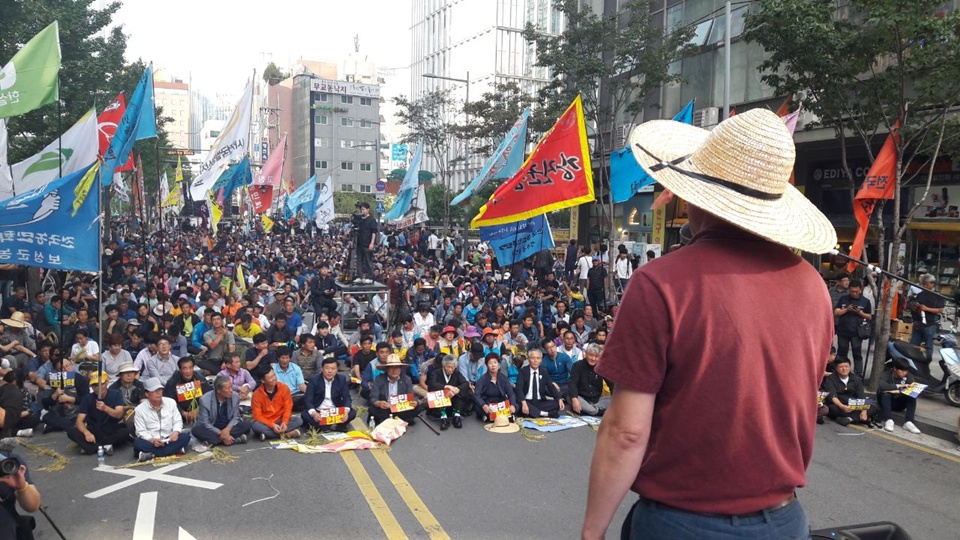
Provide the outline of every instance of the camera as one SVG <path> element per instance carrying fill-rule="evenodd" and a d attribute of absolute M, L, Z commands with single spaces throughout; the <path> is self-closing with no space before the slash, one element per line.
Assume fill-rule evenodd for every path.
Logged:
<path fill-rule="evenodd" d="M 11 458 L 3 458 L 0 462 L 0 478 L 10 476 L 14 474 L 18 471 L 19 467 L 19 463 L 17 459 Z"/>

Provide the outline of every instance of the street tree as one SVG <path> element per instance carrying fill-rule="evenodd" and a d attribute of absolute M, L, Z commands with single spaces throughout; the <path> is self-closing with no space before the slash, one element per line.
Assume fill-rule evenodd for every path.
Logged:
<path fill-rule="evenodd" d="M 273 86 L 290 77 L 290 74 L 281 70 L 272 60 L 265 68 L 262 75 L 263 80 L 269 85 Z"/>
<path fill-rule="evenodd" d="M 565 30 L 557 35 L 547 34 L 544 27 L 528 23 L 523 33 L 525 39 L 536 46 L 537 65 L 548 68 L 552 80 L 540 92 L 538 113 L 554 122 L 579 93 L 582 97 L 588 137 L 592 139 L 593 168 L 600 173 L 595 180 L 599 203 L 612 221 L 613 205 L 609 195 L 609 178 L 607 157 L 612 150 L 612 128 L 623 115 L 635 117 L 641 112 L 645 99 L 664 84 L 679 81 L 679 76 L 671 73 L 668 67 L 686 52 L 693 29 L 686 26 L 674 29 L 665 34 L 662 28 L 651 23 L 648 2 L 633 0 L 622 5 L 614 17 L 594 13 L 589 6 L 576 0 L 558 0 L 555 5 L 565 18 Z"/>
<path fill-rule="evenodd" d="M 908 226 L 929 191 L 934 164 L 947 148 L 956 148 L 956 130 L 950 119 L 951 111 L 960 104 L 960 13 L 944 11 L 940 0 L 851 0 L 841 3 L 830 0 L 763 0 L 747 17 L 745 38 L 763 46 L 769 57 L 760 67 L 764 81 L 782 95 L 803 95 L 802 106 L 819 118 L 817 126 L 834 131 L 847 179 L 854 179 L 848 163 L 848 152 L 855 144 L 863 147 L 872 162 L 876 157 L 875 148 L 899 123 L 899 137 L 894 138 L 897 155 L 894 177 L 886 180 L 894 182 L 893 218 L 889 225 L 883 222 L 883 200 L 872 213 L 878 227 L 878 267 L 897 275 L 898 257 L 887 258 L 887 245 L 897 254 Z M 897 287 L 878 284 L 872 288 L 877 294 L 875 358 L 868 385 L 875 388 L 883 370 L 883 360 L 890 335 L 890 310 Z M 901 187 L 925 187 L 923 195 L 901 215 Z M 905 165 L 911 162 L 920 166 L 911 174 Z"/>

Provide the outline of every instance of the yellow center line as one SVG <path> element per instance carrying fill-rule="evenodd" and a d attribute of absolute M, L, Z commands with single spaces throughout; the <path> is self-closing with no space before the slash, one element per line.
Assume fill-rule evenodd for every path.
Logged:
<path fill-rule="evenodd" d="M 851 425 L 850 427 L 879 437 L 937 457 L 939 457 L 955 463 L 960 463 L 960 457 L 943 452 L 906 440 L 881 432 L 877 430 L 873 430 L 859 426 Z"/>
<path fill-rule="evenodd" d="M 370 477 L 353 451 L 347 451 L 339 453 L 349 470 L 388 539 L 393 540 L 406 540 L 407 538 L 396 518 L 389 508 Z"/>
<path fill-rule="evenodd" d="M 384 449 L 376 449 L 371 451 L 374 457 L 407 506 L 432 540 L 450 540 L 450 536 L 445 531 L 420 497 Z M 363 430 L 359 418 L 354 420 L 354 429 Z"/>

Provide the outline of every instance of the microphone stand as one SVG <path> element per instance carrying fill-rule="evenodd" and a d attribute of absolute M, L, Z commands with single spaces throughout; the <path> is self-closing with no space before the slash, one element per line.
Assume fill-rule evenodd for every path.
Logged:
<path fill-rule="evenodd" d="M 909 281 L 901 276 L 883 270 L 871 264 L 865 263 L 858 259 L 853 258 L 833 248 L 829 253 L 834 256 L 838 256 L 848 261 L 854 262 L 864 267 L 873 274 L 880 274 L 893 280 L 900 281 L 912 286 L 925 290 L 929 293 L 939 297 L 948 302 L 958 303 L 957 297 L 950 297 L 927 289 L 918 283 Z"/>

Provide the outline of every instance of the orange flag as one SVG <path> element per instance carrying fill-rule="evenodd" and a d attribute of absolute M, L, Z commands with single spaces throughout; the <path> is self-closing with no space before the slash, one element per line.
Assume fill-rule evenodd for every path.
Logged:
<path fill-rule="evenodd" d="M 533 217 L 551 211 L 578 205 L 595 200 L 589 149 L 587 142 L 581 97 L 579 95 L 541 140 L 519 170 L 496 190 L 471 223 L 472 228 L 509 223 Z"/>
<path fill-rule="evenodd" d="M 853 208 L 858 227 L 849 255 L 852 259 L 860 259 L 871 216 L 878 200 L 883 199 L 889 200 L 894 198 L 897 155 L 896 149 L 897 133 L 899 126 L 899 120 L 895 125 L 870 169 L 861 188 L 855 196 Z M 848 271 L 853 271 L 857 264 L 851 261 L 847 267 Z"/>

